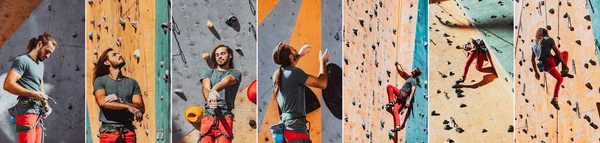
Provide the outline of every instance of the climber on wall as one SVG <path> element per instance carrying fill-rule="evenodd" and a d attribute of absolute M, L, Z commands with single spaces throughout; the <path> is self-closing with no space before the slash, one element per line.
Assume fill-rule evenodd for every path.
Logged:
<path fill-rule="evenodd" d="M 410 112 L 412 110 L 411 105 L 415 101 L 411 99 L 413 99 L 416 89 L 416 87 L 420 85 L 420 81 L 418 76 L 422 75 L 421 74 L 421 70 L 418 68 L 413 69 L 410 75 L 406 72 L 402 66 L 396 62 L 395 66 L 399 75 L 406 81 L 400 89 L 399 89 L 393 85 L 389 84 L 386 88 L 388 95 L 389 102 L 386 106 L 387 110 L 392 112 L 394 120 L 394 128 L 390 131 L 395 132 L 399 131 L 404 128 Z M 402 115 L 404 116 L 401 127 L 401 122 L 400 111 L 406 109 L 408 110 Z"/>
<path fill-rule="evenodd" d="M 465 82 L 468 71 L 470 66 L 473 61 L 473 60 L 477 60 L 476 63 L 476 69 L 481 72 L 485 72 L 483 68 L 484 61 L 488 61 L 490 63 L 492 70 L 493 73 L 496 74 L 495 68 L 492 61 L 491 60 L 491 56 L 488 49 L 483 40 L 479 39 L 476 40 L 472 38 L 465 45 L 463 49 L 468 52 L 468 58 L 465 65 L 463 74 L 460 79 L 456 81 L 456 84 L 452 87 L 455 88 L 461 83 Z"/>
<path fill-rule="evenodd" d="M 298 53 L 291 45 L 281 42 L 275 47 L 272 55 L 275 63 L 279 65 L 279 67 L 274 73 L 274 88 L 272 96 L 272 99 L 277 99 L 280 114 L 280 122 L 275 125 L 281 131 L 274 131 L 278 134 L 283 134 L 283 138 L 275 138 L 274 142 L 311 142 L 308 132 L 306 116 L 305 89 L 305 85 L 308 86 L 323 89 L 327 87 L 327 75 L 325 66 L 329 60 L 329 53 L 327 49 L 320 57 L 319 73 L 318 76 L 308 75 L 301 68 L 296 67 L 301 57 L 309 53 L 311 46 L 305 44 Z"/>
<path fill-rule="evenodd" d="M 9 109 L 9 114 L 15 118 L 16 124 L 16 131 L 18 134 L 19 143 L 29 143 L 40 142 L 42 141 L 43 131 L 42 118 L 48 117 L 52 111 L 52 109 L 49 105 L 47 100 L 49 97 L 45 94 L 43 77 L 44 71 L 44 60 L 50 57 L 57 47 L 57 43 L 50 34 L 45 33 L 35 38 L 30 39 L 27 48 L 27 53 L 17 57 L 12 64 L 11 68 L 6 77 L 3 89 L 10 93 L 18 96 L 18 101 L 16 105 Z"/>
<path fill-rule="evenodd" d="M 559 109 L 558 102 L 558 95 L 561 83 L 563 82 L 563 77 L 568 77 L 572 78 L 573 76 L 568 73 L 569 69 L 566 62 L 568 58 L 568 52 L 566 51 L 560 52 L 555 43 L 553 39 L 549 37 L 547 30 L 543 28 L 539 28 L 536 33 L 535 41 L 532 45 L 532 57 L 531 55 L 532 66 L 535 72 L 535 78 L 540 79 L 539 71 L 543 72 L 547 72 L 557 80 L 554 89 L 553 97 L 550 103 L 557 109 Z M 560 74 L 557 70 L 558 62 L 562 63 L 562 68 Z M 554 51 L 554 55 L 551 54 L 551 51 Z M 537 58 L 537 63 L 535 62 Z"/>
<path fill-rule="evenodd" d="M 231 143 L 233 139 L 233 121 L 234 116 L 232 112 L 234 108 L 234 101 L 239 88 L 242 77 L 241 72 L 238 70 L 234 69 L 233 60 L 233 52 L 231 48 L 225 45 L 217 45 L 214 49 L 209 59 L 211 64 L 217 64 L 215 69 L 210 68 L 204 71 L 200 78 L 202 85 L 202 92 L 206 102 L 204 117 L 202 118 L 200 131 L 201 143 Z"/>
<path fill-rule="evenodd" d="M 140 86 L 136 80 L 122 75 L 121 69 L 125 66 L 125 62 L 120 54 L 109 47 L 99 58 L 94 69 L 94 88 L 93 93 L 100 108 L 99 117 L 101 124 L 99 130 L 100 134 L 99 139 L 100 143 L 135 143 L 136 139 L 135 128 L 132 121 L 140 122 L 144 113 L 144 104 L 142 99 Z"/>

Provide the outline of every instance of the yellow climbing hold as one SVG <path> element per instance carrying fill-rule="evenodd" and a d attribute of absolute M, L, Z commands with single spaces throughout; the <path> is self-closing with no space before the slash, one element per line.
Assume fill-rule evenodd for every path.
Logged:
<path fill-rule="evenodd" d="M 191 105 L 193 106 L 189 106 L 185 111 L 184 115 L 188 122 L 192 123 L 193 124 L 200 124 L 204 113 L 204 109 L 201 106 L 197 105 Z"/>

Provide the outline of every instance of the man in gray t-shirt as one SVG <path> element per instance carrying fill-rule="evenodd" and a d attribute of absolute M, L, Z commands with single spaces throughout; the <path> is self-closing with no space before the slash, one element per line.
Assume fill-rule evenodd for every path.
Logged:
<path fill-rule="evenodd" d="M 209 63 L 216 64 L 216 68 L 205 70 L 200 77 L 200 81 L 202 82 L 202 92 L 207 103 L 205 107 L 204 117 L 201 122 L 200 134 L 202 143 L 211 143 L 216 141 L 223 142 L 231 142 L 233 138 L 233 119 L 234 115 L 231 111 L 234 107 L 234 101 L 239 88 L 242 77 L 240 71 L 234 69 L 233 62 L 233 50 L 225 45 L 217 45 L 211 55 Z"/>
<path fill-rule="evenodd" d="M 272 98 L 276 98 L 280 113 L 280 122 L 271 128 L 272 130 L 283 124 L 283 137 L 289 142 L 310 142 L 310 138 L 307 130 L 306 123 L 307 123 L 306 116 L 305 86 L 309 86 L 322 89 L 327 88 L 327 74 L 325 71 L 325 67 L 329 59 L 329 54 L 328 50 L 321 54 L 319 61 L 319 75 L 317 76 L 308 75 L 301 69 L 297 67 L 300 58 L 309 53 L 310 45 L 304 45 L 298 53 L 291 45 L 281 42 L 274 48 L 273 55 L 274 62 L 280 66 L 273 76 L 275 89 L 274 90 Z M 274 131 L 275 134 L 281 131 Z M 282 135 L 274 135 L 278 137 Z"/>
<path fill-rule="evenodd" d="M 43 77 L 44 71 L 44 60 L 50 57 L 57 47 L 57 43 L 50 34 L 45 33 L 35 38 L 30 39 L 27 48 L 27 53 L 16 58 L 7 74 L 4 84 L 4 90 L 10 93 L 18 96 L 18 104 L 9 109 L 9 114 L 15 118 L 16 122 L 16 130 L 18 133 L 19 142 L 40 142 L 42 137 L 42 128 L 39 127 L 41 123 L 41 119 L 48 117 L 52 110 L 47 101 L 49 97 L 45 94 Z"/>
<path fill-rule="evenodd" d="M 99 58 L 94 71 L 94 88 L 93 93 L 100 108 L 99 119 L 101 121 L 100 134 L 99 138 L 100 142 L 118 142 L 135 143 L 136 139 L 135 128 L 133 125 L 133 121 L 141 122 L 144 111 L 144 104 L 142 99 L 140 86 L 136 80 L 123 76 L 121 70 L 125 66 L 125 62 L 120 54 L 112 49 L 107 49 Z"/>

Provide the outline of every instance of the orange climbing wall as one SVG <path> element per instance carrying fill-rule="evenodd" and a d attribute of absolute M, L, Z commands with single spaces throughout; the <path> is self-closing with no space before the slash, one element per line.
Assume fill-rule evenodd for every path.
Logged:
<path fill-rule="evenodd" d="M 343 118 L 348 118 L 348 121 L 344 121 L 344 142 L 405 142 L 405 128 L 395 135 L 396 139 L 388 137 L 388 131 L 394 127 L 392 114 L 391 114 L 381 107 L 389 102 L 387 92 L 385 87 L 389 84 L 399 87 L 406 81 L 397 74 L 394 64 L 397 60 L 405 69 L 410 71 L 413 66 L 413 56 L 415 44 L 415 37 L 418 0 L 392 1 L 383 2 L 381 7 L 378 1 L 373 0 L 371 1 L 347 1 L 344 5 L 344 58 L 348 60 L 348 64 L 344 63 L 344 79 Z M 361 26 L 359 19 L 364 19 L 364 26 Z M 353 29 L 357 29 L 357 35 L 354 34 Z M 389 77 L 387 73 L 388 69 L 391 72 Z M 362 126 L 363 122 L 366 125 L 364 130 Z M 394 35 L 393 29 L 398 30 Z M 365 136 L 372 133 L 372 137 Z M 385 122 L 382 128 L 381 121 Z M 375 50 L 371 47 L 375 44 Z M 378 66 L 374 65 L 377 60 Z M 356 104 L 352 104 L 353 99 Z M 374 14 L 376 9 L 377 15 Z M 372 19 L 369 14 L 373 15 Z M 394 41 L 396 45 L 392 44 Z"/>
<path fill-rule="evenodd" d="M 0 1 L 0 16 L 3 18 L 0 18 L 0 48 L 8 40 L 19 27 L 27 18 L 33 10 L 37 7 L 41 0 L 25 0 L 28 2 L 14 1 Z"/>
<path fill-rule="evenodd" d="M 99 109 L 93 93 L 93 75 L 94 63 L 100 55 L 106 49 L 111 47 L 122 54 L 127 63 L 123 70 L 123 74 L 136 80 L 140 85 L 145 106 L 145 112 L 142 123 L 133 123 L 136 126 L 137 142 L 154 142 L 156 138 L 155 129 L 155 110 L 154 106 L 155 96 L 155 80 L 159 80 L 154 78 L 155 68 L 155 47 L 155 9 L 156 7 L 154 1 L 146 1 L 138 3 L 126 0 L 116 1 L 105 0 L 101 2 L 95 0 L 93 4 L 86 3 L 86 39 L 86 97 L 88 108 L 90 124 L 91 124 L 91 133 L 94 142 L 98 142 L 98 131 L 100 124 L 98 117 Z M 133 53 L 138 48 L 140 52 L 140 60 L 134 58 Z M 126 24 L 124 26 L 120 25 L 119 19 L 122 16 Z M 118 37 L 122 38 L 121 46 L 117 46 L 116 43 Z M 130 23 L 137 20 L 137 29 L 133 28 Z M 91 31 L 92 38 L 88 37 Z M 94 20 L 94 25 L 90 22 Z"/>
<path fill-rule="evenodd" d="M 248 100 L 247 95 L 248 85 L 236 95 L 235 103 L 236 107 L 232 112 L 233 112 L 235 116 L 233 133 L 235 137 L 234 142 L 255 142 L 256 138 L 256 128 L 248 125 L 250 120 L 256 120 L 256 105 Z M 200 134 L 199 128 L 195 129 L 197 130 L 193 130 L 186 135 L 179 143 L 197 143 L 200 138 L 199 134 Z"/>
<path fill-rule="evenodd" d="M 559 1 L 543 1 L 545 5 L 540 5 L 539 1 L 522 0 L 515 4 L 515 20 L 518 27 L 515 35 L 520 38 L 516 38 L 516 60 L 515 64 L 516 78 L 515 90 L 516 94 L 516 142 L 538 142 L 543 141 L 551 143 L 558 142 L 598 142 L 600 137 L 597 129 L 592 128 L 584 116 L 588 115 L 593 123 L 598 124 L 600 120 L 596 103 L 600 101 L 598 86 L 600 85 L 600 78 L 593 77 L 600 74 L 600 68 L 589 63 L 590 59 L 598 63 L 597 56 L 594 50 L 594 38 L 592 29 L 587 29 L 591 22 L 583 18 L 590 13 L 586 6 L 586 1 L 570 1 L 571 6 L 564 0 L 559 7 Z M 565 78 L 562 84 L 565 88 L 561 88 L 559 95 L 559 102 L 560 110 L 556 110 L 550 103 L 556 80 L 547 73 L 545 77 L 547 84 L 544 80 L 544 73 L 539 80 L 535 79 L 534 74 L 531 70 L 531 47 L 537 28 L 546 28 L 546 25 L 550 25 L 549 35 L 560 45 L 559 50 L 569 52 L 568 64 L 570 71 L 575 77 L 571 79 Z M 570 15 L 573 31 L 569 30 L 568 18 L 563 18 L 566 12 Z M 584 85 L 589 82 L 594 89 L 589 89 Z M 575 40 L 581 40 L 581 45 L 577 44 Z M 548 90 L 540 85 L 548 85 Z M 549 13 L 552 8 L 555 14 Z M 584 68 L 584 64 L 588 64 L 588 68 Z"/>
<path fill-rule="evenodd" d="M 470 67 L 468 75 L 463 88 L 465 97 L 458 98 L 452 86 L 459 79 L 463 72 L 464 64 L 467 58 L 464 50 L 456 49 L 457 45 L 464 45 L 469 38 L 483 38 L 479 31 L 480 29 L 468 26 L 469 20 L 472 21 L 455 1 L 441 1 L 439 5 L 437 2 L 430 3 L 429 21 L 430 45 L 431 49 L 429 53 L 430 65 L 430 88 L 429 112 L 429 130 L 429 142 L 446 142 L 450 139 L 456 142 L 513 142 L 513 133 L 507 131 L 510 124 L 513 125 L 514 109 L 512 88 L 513 84 L 510 78 L 492 53 L 492 61 L 496 68 L 498 76 L 488 73 L 483 73 L 476 70 L 474 63 Z M 463 133 L 456 132 L 450 117 L 454 118 L 458 126 L 465 130 Z M 443 22 L 448 21 L 458 26 L 452 26 L 442 25 L 436 16 L 440 17 Z M 445 124 L 443 124 L 444 120 L 450 121 L 449 125 L 454 128 L 450 130 L 444 130 Z M 430 114 L 434 111 L 440 115 L 435 116 Z M 483 67 L 490 67 L 490 64 L 486 62 Z M 454 41 L 450 46 L 447 40 Z M 460 108 L 461 104 L 466 104 L 466 107 Z M 448 34 L 448 37 L 444 37 L 444 33 Z M 442 75 L 448 76 L 445 79 Z M 455 75 L 450 75 L 451 71 Z M 486 133 L 481 132 L 486 129 Z"/>

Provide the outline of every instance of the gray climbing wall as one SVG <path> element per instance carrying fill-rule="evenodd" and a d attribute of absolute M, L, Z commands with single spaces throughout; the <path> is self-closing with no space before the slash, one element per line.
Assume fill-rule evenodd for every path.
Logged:
<path fill-rule="evenodd" d="M 58 104 L 51 104 L 54 112 L 46 119 L 45 126 L 47 130 L 46 142 L 84 142 L 84 128 L 84 71 L 84 23 L 82 22 L 84 18 L 84 9 L 83 5 L 84 1 L 53 0 L 51 1 L 41 1 L 29 16 L 19 27 L 15 32 L 10 35 L 2 35 L 10 38 L 0 47 L 0 84 L 3 84 L 6 74 L 10 69 L 11 64 L 17 56 L 24 54 L 29 40 L 34 37 L 46 32 L 50 33 L 58 43 L 58 47 L 51 56 L 50 58 L 45 60 L 45 69 L 44 78 L 46 91 L 49 96 L 55 99 Z M 2 89 L 0 89 L 0 127 L 0 142 L 17 142 L 17 137 L 14 128 L 14 124 L 10 123 L 10 118 L 6 110 L 16 104 L 16 96 L 10 94 Z"/>
<path fill-rule="evenodd" d="M 194 126 L 185 119 L 183 114 L 186 108 L 194 104 L 203 106 L 205 103 L 202 93 L 202 88 L 199 75 L 200 77 L 202 71 L 208 68 L 208 66 L 203 58 L 203 53 L 210 54 L 217 44 L 226 44 L 234 50 L 234 64 L 236 70 L 240 70 L 243 78 L 239 90 L 240 92 L 256 79 L 256 0 L 247 0 L 239 1 L 233 0 L 217 1 L 173 0 L 173 20 L 177 25 L 181 33 L 174 33 L 172 45 L 173 63 L 173 91 L 180 90 L 184 93 L 180 95 L 173 93 L 172 112 L 173 142 L 185 141 L 181 139 L 193 130 L 194 132 Z M 255 129 L 251 132 L 245 130 L 241 133 L 238 129 L 249 126 L 247 117 L 255 119 L 255 111 L 241 107 L 248 107 L 255 108 L 256 106 L 250 102 L 241 103 L 236 101 L 236 110 L 245 110 L 236 115 L 234 127 L 235 142 L 244 140 L 241 136 L 253 136 L 250 140 L 254 140 L 254 135 Z M 236 16 L 239 22 L 239 29 L 229 26 L 225 23 L 231 15 Z M 206 26 L 208 20 L 212 21 L 214 28 L 214 33 Z M 235 50 L 239 49 L 243 52 L 243 56 Z M 253 106 L 244 106 L 248 104 Z"/>

